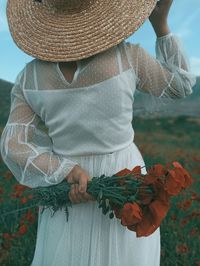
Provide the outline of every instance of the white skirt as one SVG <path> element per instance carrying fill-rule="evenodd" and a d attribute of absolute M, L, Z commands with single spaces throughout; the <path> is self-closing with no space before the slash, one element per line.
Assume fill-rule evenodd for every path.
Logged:
<path fill-rule="evenodd" d="M 34 257 L 31 266 L 123 266 L 160 266 L 160 227 L 151 235 L 147 237 L 141 237 L 137 238 L 135 232 L 129 230 L 124 226 L 122 226 L 120 220 L 116 218 L 110 219 L 108 214 L 104 215 L 101 208 L 98 208 L 98 204 L 95 200 L 84 203 L 74 204 L 72 208 L 69 207 L 69 218 L 67 223 L 64 210 L 59 210 L 51 218 L 52 211 L 46 209 L 41 215 L 41 207 L 39 208 L 37 236 Z M 68 158 L 74 160 L 89 173 L 91 178 L 94 176 L 99 176 L 103 174 L 110 176 L 125 168 L 131 169 L 137 165 L 144 166 L 144 162 L 140 152 L 136 145 L 133 143 L 126 148 L 110 154 L 82 156 L 74 156 Z M 146 169 L 142 167 L 142 172 L 146 174 Z"/>

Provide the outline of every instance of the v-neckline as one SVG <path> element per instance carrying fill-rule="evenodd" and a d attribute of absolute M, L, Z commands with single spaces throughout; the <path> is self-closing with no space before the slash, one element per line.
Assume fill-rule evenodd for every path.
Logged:
<path fill-rule="evenodd" d="M 59 63 L 60 62 L 56 62 L 56 68 L 59 75 L 64 82 L 64 83 L 68 85 L 72 85 L 72 83 L 74 83 L 77 79 L 78 75 L 80 71 L 81 66 L 80 61 L 76 61 L 77 67 L 76 72 L 75 70 L 73 78 L 70 83 L 65 77 L 63 73 L 60 68 Z"/>

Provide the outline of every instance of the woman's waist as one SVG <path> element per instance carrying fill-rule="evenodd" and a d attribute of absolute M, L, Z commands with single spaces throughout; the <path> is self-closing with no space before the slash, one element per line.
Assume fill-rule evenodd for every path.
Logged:
<path fill-rule="evenodd" d="M 96 153 L 85 155 L 75 155 L 71 156 L 66 154 L 66 158 L 70 159 L 78 164 L 83 168 L 87 170 L 90 176 L 99 176 L 103 174 L 110 176 L 125 168 L 127 168 L 131 169 L 137 165 L 139 165 L 144 166 L 144 162 L 141 154 L 138 148 L 134 142 L 133 141 L 133 140 L 125 146 L 118 149 L 112 152 L 108 153 Z"/>
<path fill-rule="evenodd" d="M 83 142 L 75 143 L 70 143 L 70 145 L 66 144 L 66 146 L 64 141 L 62 145 L 56 145 L 57 143 L 54 144 L 52 148 L 53 148 L 53 152 L 59 155 L 65 156 L 68 158 L 91 157 L 101 157 L 113 155 L 120 153 L 126 153 L 130 147 L 130 146 L 134 146 L 133 139 L 135 138 L 133 137 L 123 142 L 116 143 L 106 142 Z"/>
<path fill-rule="evenodd" d="M 132 127 L 128 127 L 128 130 L 122 134 L 119 130 L 115 130 L 108 128 L 101 132 L 101 134 L 98 132 L 91 132 L 89 129 L 87 132 L 80 129 L 75 131 L 62 132 L 62 134 L 55 135 L 51 135 L 53 151 L 58 154 L 65 156 L 89 156 L 111 154 L 118 151 L 122 150 L 129 146 L 134 140 L 134 131 Z"/>

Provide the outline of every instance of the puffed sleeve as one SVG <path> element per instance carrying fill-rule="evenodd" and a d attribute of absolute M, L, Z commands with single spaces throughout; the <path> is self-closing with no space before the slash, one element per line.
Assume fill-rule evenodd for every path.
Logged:
<path fill-rule="evenodd" d="M 190 71 L 190 69 L 187 57 L 182 45 L 178 37 L 171 33 L 170 34 L 157 38 L 156 43 L 156 59 L 152 56 L 139 45 L 132 45 L 131 43 L 127 43 L 128 52 L 131 64 L 135 71 L 136 77 L 137 78 L 136 85 L 136 89 L 144 93 L 148 93 L 148 94 L 153 97 L 148 99 L 153 102 L 157 98 L 157 102 L 171 102 L 174 100 L 184 98 L 188 96 L 193 92 L 192 88 L 195 84 L 196 78 Z"/>
<path fill-rule="evenodd" d="M 48 134 L 37 127 L 40 121 L 40 117 L 33 111 L 26 101 L 22 90 L 23 74 L 24 70 L 22 70 L 18 76 L 14 85 L 11 91 L 11 100 L 10 113 L 6 124 L 1 135 L 1 140 L 0 144 L 1 152 L 1 156 L 4 162 L 20 184 L 33 188 L 41 186 L 43 187 L 52 185 L 61 182 L 68 174 L 77 163 L 59 155 L 54 153 L 52 150 L 52 141 Z"/>

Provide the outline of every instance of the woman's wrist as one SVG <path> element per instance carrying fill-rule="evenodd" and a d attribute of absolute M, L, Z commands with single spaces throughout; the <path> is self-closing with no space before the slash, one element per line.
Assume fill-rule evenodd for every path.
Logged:
<path fill-rule="evenodd" d="M 152 23 L 152 25 L 156 35 L 158 38 L 169 34 L 171 32 L 169 27 L 167 23 L 159 23 L 161 24 L 157 24 L 153 25 Z"/>

